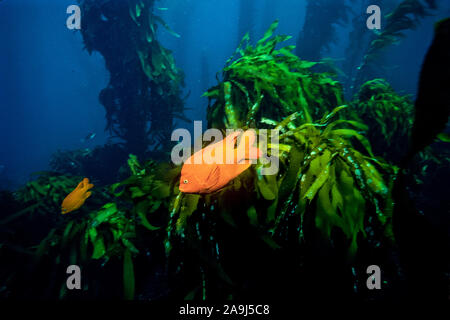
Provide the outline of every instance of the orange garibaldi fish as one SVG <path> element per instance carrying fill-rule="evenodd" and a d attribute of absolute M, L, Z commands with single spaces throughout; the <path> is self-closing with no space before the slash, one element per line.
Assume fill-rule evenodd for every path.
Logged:
<path fill-rule="evenodd" d="M 239 145 L 235 149 L 235 144 L 238 136 L 243 132 L 241 130 L 230 134 L 222 140 L 209 145 L 196 153 L 186 160 L 182 168 L 179 188 L 182 193 L 211 193 L 223 187 L 251 166 L 250 160 L 255 160 L 261 157 L 262 153 L 258 148 L 253 146 L 256 140 L 256 134 L 254 130 L 248 130 L 242 134 Z"/>
<path fill-rule="evenodd" d="M 88 190 L 94 187 L 94 185 L 89 183 L 89 178 L 84 178 L 72 192 L 66 196 L 66 197 L 63 201 L 61 206 L 62 214 L 65 214 L 78 209 L 83 205 L 85 201 L 91 194 Z"/>

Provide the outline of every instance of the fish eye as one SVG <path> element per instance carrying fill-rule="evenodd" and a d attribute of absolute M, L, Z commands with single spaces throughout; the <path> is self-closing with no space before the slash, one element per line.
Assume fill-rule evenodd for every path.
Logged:
<path fill-rule="evenodd" d="M 188 180 L 186 178 L 183 182 L 184 184 L 188 184 Z"/>

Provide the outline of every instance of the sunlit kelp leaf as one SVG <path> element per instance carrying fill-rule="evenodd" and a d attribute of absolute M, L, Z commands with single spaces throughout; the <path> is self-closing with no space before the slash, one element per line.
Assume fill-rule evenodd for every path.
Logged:
<path fill-rule="evenodd" d="M 184 196 L 182 201 L 178 220 L 177 219 L 176 225 L 177 231 L 181 230 L 181 228 L 185 225 L 186 221 L 187 218 L 192 215 L 192 214 L 197 208 L 198 202 L 200 198 L 200 195 L 194 194 L 188 194 Z"/>
<path fill-rule="evenodd" d="M 131 196 L 133 199 L 136 198 L 141 197 L 146 195 L 146 193 L 145 193 L 138 187 L 130 187 L 131 195 Z"/>
<path fill-rule="evenodd" d="M 111 216 L 119 212 L 115 203 L 108 203 L 103 206 L 101 211 L 99 211 L 92 221 L 91 224 L 92 227 L 96 227 L 102 223 L 106 222 Z"/>
<path fill-rule="evenodd" d="M 278 187 L 276 177 L 276 175 L 263 175 L 259 173 L 257 175 L 257 181 L 256 181 L 258 189 L 263 198 L 270 201 L 275 200 L 278 194 Z"/>
<path fill-rule="evenodd" d="M 330 162 L 333 158 L 333 154 L 330 158 L 326 159 L 323 159 L 328 162 L 321 168 L 319 173 L 316 172 L 312 173 L 316 176 L 316 178 L 313 183 L 306 191 L 304 197 L 310 200 L 312 200 L 317 192 L 327 181 L 329 177 L 330 166 Z M 319 158 L 320 159 L 323 157 Z"/>
<path fill-rule="evenodd" d="M 367 200 L 376 208 L 375 216 L 384 226 L 387 221 L 385 214 L 389 215 L 389 190 L 385 185 L 383 177 L 371 163 L 373 158 L 364 156 L 353 148 L 350 142 L 346 140 L 347 136 L 365 139 L 359 132 L 352 129 L 342 129 L 341 126 L 349 126 L 363 130 L 368 128 L 363 124 L 352 120 L 339 119 L 333 122 L 329 121 L 336 113 L 345 108 L 336 108 L 333 112 L 323 117 L 321 123 L 305 123 L 295 128 L 291 120 L 289 130 L 280 135 L 280 141 L 284 144 L 295 142 L 305 153 L 298 162 L 300 166 L 295 176 L 289 173 L 289 168 L 281 183 L 279 195 L 280 199 L 285 199 L 278 203 L 275 231 L 286 214 L 286 209 L 290 208 L 290 214 L 298 214 L 302 222 L 302 216 L 305 211 L 313 210 L 315 214 L 316 227 L 322 231 L 325 237 L 330 237 L 332 228 L 340 228 L 349 240 L 349 257 L 354 257 L 357 247 L 358 234 L 364 234 L 364 220 Z M 283 186 L 290 180 L 292 184 L 286 194 L 291 193 L 300 182 L 298 204 L 297 208 L 291 201 L 291 196 L 284 198 Z M 385 169 L 390 173 L 391 167 L 380 163 L 379 168 Z M 386 211 L 382 212 L 379 206 L 382 202 Z M 370 154 L 370 145 L 367 141 L 368 154 Z M 291 148 L 290 153 L 296 149 Z M 300 239 L 302 234 L 300 226 Z"/>
<path fill-rule="evenodd" d="M 360 143 L 364 146 L 369 155 L 373 156 L 373 155 L 370 144 L 367 139 L 367 138 L 360 134 L 356 131 L 351 129 L 336 129 L 331 132 L 331 134 L 341 136 L 350 137 L 354 137 L 358 139 Z"/>
<path fill-rule="evenodd" d="M 259 47 L 271 37 L 272 37 L 274 31 L 277 29 L 279 22 L 278 20 L 275 20 L 270 26 L 268 30 L 267 30 L 262 38 L 257 42 L 256 46 L 257 48 Z"/>
<path fill-rule="evenodd" d="M 227 128 L 239 128 L 240 126 L 238 120 L 237 111 L 233 105 L 232 98 L 231 85 L 232 87 L 231 82 L 225 82 L 223 85 L 223 91 L 225 102 L 225 112 L 227 124 Z"/>
<path fill-rule="evenodd" d="M 98 234 L 97 230 L 94 228 L 90 228 L 88 232 L 89 238 L 93 246 L 92 260 L 93 259 L 99 259 L 103 257 L 105 255 L 106 251 L 104 240 L 103 236 Z"/>
<path fill-rule="evenodd" d="M 237 120 L 250 126 L 253 123 L 258 123 L 262 117 L 273 119 L 279 121 L 296 111 L 300 112 L 299 122 L 311 122 L 310 111 L 328 109 L 330 101 L 341 102 L 342 93 L 338 83 L 330 79 L 326 75 L 312 74 L 310 69 L 315 63 L 302 61 L 292 53 L 293 46 L 288 46 L 275 50 L 275 46 L 290 38 L 286 36 L 272 36 L 277 25 L 276 21 L 254 48 L 249 45 L 243 50 L 239 51 L 244 55 L 233 61 L 234 57 L 230 59 L 223 71 L 223 78 L 232 83 L 233 109 L 239 111 L 234 113 L 239 116 Z M 226 99 L 219 95 L 219 97 L 215 96 L 216 101 L 208 115 L 208 121 L 216 127 L 223 128 L 230 126 L 228 121 Z M 258 102 L 263 94 L 264 100 Z"/>

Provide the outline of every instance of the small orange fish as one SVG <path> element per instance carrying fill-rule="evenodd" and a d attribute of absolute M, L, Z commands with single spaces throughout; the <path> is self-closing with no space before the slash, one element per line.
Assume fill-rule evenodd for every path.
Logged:
<path fill-rule="evenodd" d="M 78 209 L 83 205 L 85 201 L 92 193 L 87 191 L 95 186 L 89 183 L 89 179 L 85 177 L 72 192 L 66 196 L 62 203 L 61 208 L 62 209 L 61 214 L 65 214 Z"/>
<path fill-rule="evenodd" d="M 229 135 L 224 139 L 218 142 L 212 144 L 193 154 L 190 158 L 186 160 L 182 168 L 180 182 L 179 190 L 184 193 L 211 193 L 223 187 L 251 166 L 251 162 L 246 160 L 255 160 L 260 158 L 262 154 L 258 148 L 253 146 L 256 140 L 256 134 L 254 130 L 247 130 L 242 136 L 239 145 L 235 148 L 236 139 L 241 133 L 241 131 L 237 131 Z"/>

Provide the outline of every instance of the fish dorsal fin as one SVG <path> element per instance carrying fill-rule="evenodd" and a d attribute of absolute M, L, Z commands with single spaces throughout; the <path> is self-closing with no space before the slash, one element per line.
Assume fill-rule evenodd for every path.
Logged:
<path fill-rule="evenodd" d="M 234 147 L 236 143 L 238 136 L 242 134 L 243 131 L 242 130 L 238 130 L 228 135 L 225 139 L 226 140 L 225 142 L 227 146 L 227 148 L 230 147 L 234 149 Z"/>
<path fill-rule="evenodd" d="M 80 182 L 75 189 L 76 190 L 83 189 L 84 187 L 84 180 Z"/>
<path fill-rule="evenodd" d="M 254 130 L 247 130 L 242 136 L 239 142 L 237 149 L 237 158 L 238 164 L 246 160 L 257 160 L 262 156 L 262 152 L 256 147 L 254 145 L 256 141 L 256 134 Z"/>

